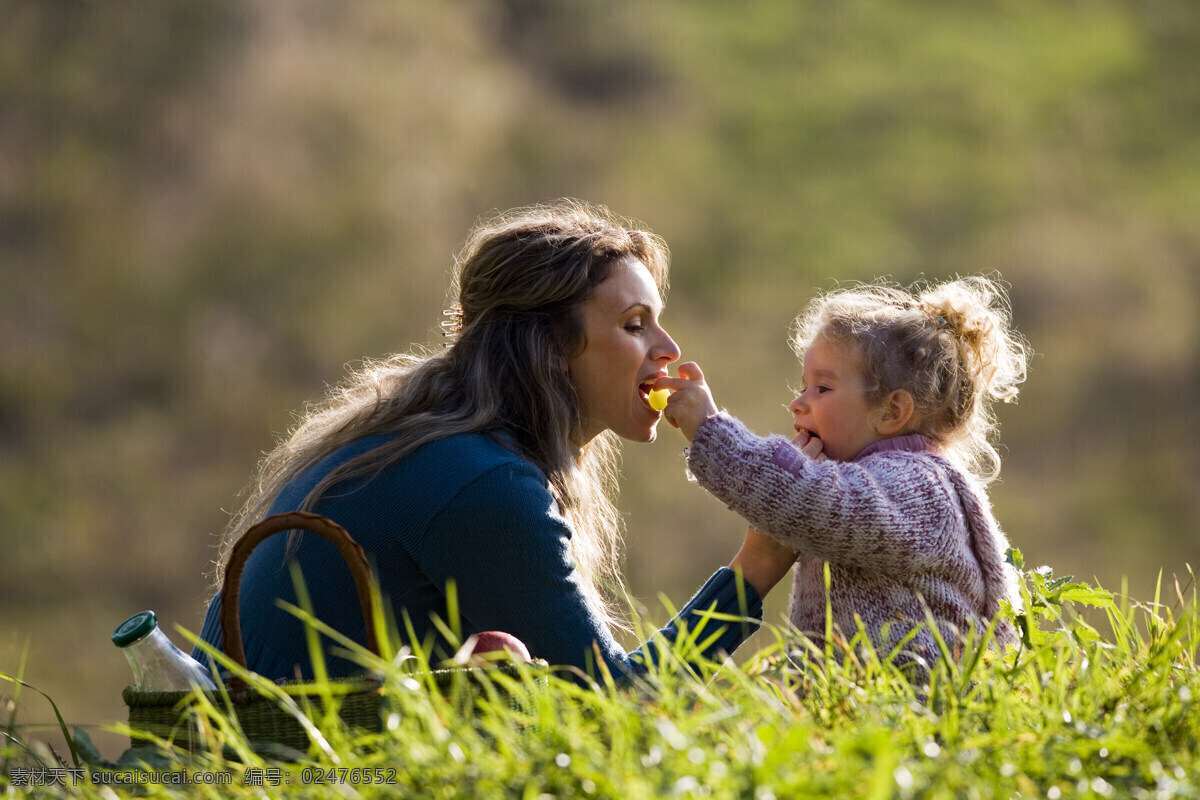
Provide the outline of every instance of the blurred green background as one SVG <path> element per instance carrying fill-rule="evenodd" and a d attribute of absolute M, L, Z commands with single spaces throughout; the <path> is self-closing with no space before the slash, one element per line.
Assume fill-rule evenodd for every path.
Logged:
<path fill-rule="evenodd" d="M 1001 408 L 1004 473 L 991 492 L 999 520 L 1028 560 L 1152 601 L 1157 575 L 1186 584 L 1200 557 L 1197 433 L 1200 380 L 1200 6 L 1190 0 L 800 1 L 449 0 L 445 2 L 268 0 L 0 0 L 0 671 L 18 671 L 56 700 L 72 724 L 120 721 L 127 668 L 108 635 L 130 613 L 152 607 L 166 624 L 199 629 L 217 538 L 259 456 L 349 363 L 437 341 L 451 257 L 479 214 L 561 196 L 580 197 L 642 220 L 671 243 L 675 263 L 664 325 L 705 369 L 718 401 L 762 433 L 787 431 L 797 364 L 785 341 L 790 321 L 817 290 L 884 274 L 902 282 L 998 269 L 1011 284 L 1015 321 L 1038 353 L 1018 405 Z M 632 593 L 661 622 L 660 591 L 678 604 L 734 552 L 744 526 L 684 476 L 681 436 L 663 425 L 657 444 L 625 447 L 620 505 L 628 517 L 626 576 Z M 48 706 L 23 701 L 19 722 L 51 721 Z M 770 619 L 784 613 L 786 585 L 769 602 Z"/>

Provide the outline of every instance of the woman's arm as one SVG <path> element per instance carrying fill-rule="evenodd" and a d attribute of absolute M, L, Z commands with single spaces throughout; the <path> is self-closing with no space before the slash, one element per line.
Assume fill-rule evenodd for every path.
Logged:
<path fill-rule="evenodd" d="M 633 659 L 622 650 L 605 622 L 586 599 L 570 549 L 572 529 L 561 515 L 540 471 L 526 462 L 511 462 L 486 473 L 462 489 L 431 522 L 419 560 L 429 579 L 438 586 L 454 580 L 465 633 L 500 629 L 521 638 L 534 657 L 594 673 L 597 654 L 615 676 L 642 671 L 649 648 Z M 769 558 L 746 558 L 748 585 L 740 586 L 733 570 L 720 569 L 661 633 L 673 641 L 681 622 L 692 628 L 705 622 L 701 614 L 712 608 L 719 613 L 761 619 L 761 600 L 757 585 L 772 583 L 762 566 Z M 714 657 L 718 651 L 732 652 L 756 626 L 710 621 L 724 630 L 705 654 Z"/>
<path fill-rule="evenodd" d="M 750 525 L 741 548 L 729 567 L 742 574 L 747 583 L 754 587 L 760 597 L 765 597 L 769 592 L 790 569 L 798 555 L 797 551 L 778 540 L 764 534 Z"/>

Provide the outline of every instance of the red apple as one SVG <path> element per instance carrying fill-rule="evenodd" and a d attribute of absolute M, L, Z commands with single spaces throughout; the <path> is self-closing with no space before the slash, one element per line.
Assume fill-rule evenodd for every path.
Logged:
<path fill-rule="evenodd" d="M 516 637 L 506 632 L 498 631 L 486 631 L 470 636 L 459 652 L 459 658 L 464 658 L 477 666 L 504 659 L 503 653 L 507 653 L 507 659 L 526 662 L 531 660 L 531 656 L 525 645 Z"/>

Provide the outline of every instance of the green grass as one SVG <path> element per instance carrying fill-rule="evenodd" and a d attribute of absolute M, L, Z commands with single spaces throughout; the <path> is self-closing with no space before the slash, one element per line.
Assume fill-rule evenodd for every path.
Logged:
<path fill-rule="evenodd" d="M 1195 588 L 1170 585 L 1169 598 L 1139 604 L 1043 570 L 1023 572 L 1024 610 L 1012 616 L 1022 634 L 1022 646 L 999 655 L 975 640 L 934 668 L 928 685 L 916 689 L 873 653 L 860 636 L 838 645 L 843 657 L 800 671 L 784 655 L 806 643 L 778 627 L 767 632 L 772 642 L 739 665 L 702 663 L 694 674 L 687 640 L 664 653 L 663 665 L 633 687 L 584 689 L 558 677 L 498 678 L 474 700 L 428 691 L 420 654 L 372 663 L 383 675 L 386 707 L 382 734 L 345 730 L 333 719 L 312 715 L 313 745 L 298 761 L 263 760 L 240 735 L 236 723 L 211 707 L 199 714 L 209 750 L 189 755 L 164 743 L 126 753 L 124 771 L 100 763 L 83 735 L 65 758 L 64 786 L 37 785 L 57 767 L 55 756 L 6 723 L 0 782 L 28 795 L 243 797 L 265 796 L 602 798 L 731 797 L 764 800 L 800 797 L 935 798 L 1199 797 L 1200 685 Z M 114 783 L 139 756 L 174 781 L 184 772 L 204 780 L 230 778 L 229 786 L 145 784 L 133 789 Z M 501 690 L 529 693 L 515 707 Z M 1094 626 L 1075 612 L 1089 606 Z"/>

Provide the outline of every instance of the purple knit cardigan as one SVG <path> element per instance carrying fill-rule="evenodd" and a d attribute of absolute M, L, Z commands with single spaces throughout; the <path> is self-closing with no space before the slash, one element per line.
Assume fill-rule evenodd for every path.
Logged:
<path fill-rule="evenodd" d="M 830 603 L 833 623 L 847 640 L 856 634 L 858 616 L 882 659 L 914 629 L 917 633 L 897 654 L 897 663 L 933 664 L 940 652 L 925 624 L 927 607 L 945 641 L 952 649 L 970 628 L 980 629 L 995 616 L 1004 597 L 1018 603 L 1015 571 L 1004 561 L 1008 540 L 997 525 L 983 490 L 936 452 L 936 446 L 921 434 L 885 439 L 866 448 L 851 462 L 809 459 L 782 436 L 759 437 L 724 412 L 705 421 L 698 430 L 688 451 L 688 469 L 702 486 L 761 531 L 799 550 L 789 608 L 790 622 L 820 646 L 824 641 L 826 606 L 823 564 L 829 561 L 831 574 Z M 1003 619 L 995 631 L 998 643 L 1016 643 L 1013 628 Z"/>

